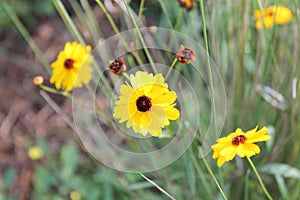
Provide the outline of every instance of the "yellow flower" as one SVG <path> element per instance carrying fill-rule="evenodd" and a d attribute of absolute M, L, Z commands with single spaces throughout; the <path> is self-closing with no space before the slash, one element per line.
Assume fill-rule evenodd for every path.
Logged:
<path fill-rule="evenodd" d="M 264 27 L 268 29 L 272 27 L 274 24 L 281 25 L 289 22 L 292 18 L 292 13 L 289 8 L 281 6 L 270 6 L 262 11 L 260 10 L 255 10 L 254 14 L 254 18 L 256 21 L 256 28 L 259 29 L 263 28 Z"/>
<path fill-rule="evenodd" d="M 62 88 L 63 90 L 70 91 L 75 87 L 82 87 L 83 84 L 88 84 L 91 79 L 91 74 L 92 70 L 91 65 L 93 57 L 88 54 L 91 50 L 91 46 L 84 46 L 76 42 L 67 42 L 65 45 L 64 50 L 60 52 L 58 56 L 56 61 L 51 64 L 53 71 L 52 76 L 49 83 L 55 83 L 55 87 L 58 89 Z"/>
<path fill-rule="evenodd" d="M 33 160 L 38 160 L 42 158 L 43 158 L 44 154 L 43 150 L 39 147 L 37 146 L 33 146 L 29 148 L 28 153 L 29 158 Z"/>
<path fill-rule="evenodd" d="M 81 198 L 81 194 L 80 193 L 76 191 L 74 191 L 70 192 L 69 196 L 70 194 L 70 199 L 73 200 L 80 200 Z"/>
<path fill-rule="evenodd" d="M 113 116 L 119 119 L 119 123 L 127 122 L 126 124 L 127 128 L 133 127 L 134 132 L 142 134 L 144 137 L 148 133 L 152 136 L 160 136 L 162 133 L 162 128 L 169 125 L 171 120 L 175 120 L 179 118 L 180 114 L 178 110 L 174 106 L 176 105 L 175 101 L 177 97 L 175 92 L 169 90 L 168 85 L 165 81 L 161 73 L 154 75 L 150 73 L 138 71 L 135 75 L 131 74 L 130 77 L 130 86 L 128 83 L 124 84 L 120 87 L 120 91 L 121 95 L 116 103 Z"/>
<path fill-rule="evenodd" d="M 255 142 L 259 142 L 266 141 L 272 138 L 270 137 L 272 136 L 267 135 L 268 131 L 269 130 L 265 127 L 257 131 L 257 127 L 245 133 L 239 128 L 237 128 L 235 132 L 231 133 L 226 137 L 218 138 L 217 143 L 212 146 L 212 148 L 214 152 L 213 157 L 214 159 L 218 159 L 217 164 L 220 168 L 224 163 L 225 162 L 227 162 L 233 159 L 235 155 L 237 155 L 241 157 L 250 157 L 256 154 L 260 153 L 260 149 L 258 145 L 254 144 Z"/>

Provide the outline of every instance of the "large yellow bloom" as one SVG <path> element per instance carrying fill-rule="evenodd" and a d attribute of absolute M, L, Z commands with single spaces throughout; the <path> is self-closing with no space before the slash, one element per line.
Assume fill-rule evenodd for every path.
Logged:
<path fill-rule="evenodd" d="M 245 133 L 239 128 L 234 132 L 229 134 L 227 137 L 223 137 L 218 139 L 216 144 L 213 145 L 212 148 L 214 152 L 213 157 L 214 159 L 218 159 L 217 164 L 220 168 L 224 163 L 225 162 L 227 162 L 233 159 L 235 155 L 237 155 L 241 157 L 250 157 L 256 154 L 260 153 L 260 149 L 258 145 L 252 143 L 266 141 L 272 138 L 270 137 L 272 136 L 267 135 L 268 131 L 269 130 L 265 127 L 257 131 L 257 126 L 253 129 Z"/>
<path fill-rule="evenodd" d="M 289 22 L 292 18 L 292 13 L 289 8 L 281 6 L 270 6 L 262 11 L 260 10 L 255 10 L 254 14 L 254 18 L 256 21 L 256 28 L 259 29 L 260 29 L 264 27 L 267 29 L 271 28 L 274 24 L 281 25 Z"/>
<path fill-rule="evenodd" d="M 160 136 L 162 133 L 162 128 L 169 125 L 171 120 L 175 120 L 179 118 L 180 114 L 178 110 L 173 106 L 177 105 L 173 102 L 177 99 L 176 93 L 168 89 L 168 85 L 165 81 L 161 73 L 154 75 L 150 73 L 138 71 L 135 75 L 131 74 L 130 77 L 130 86 L 128 83 L 124 84 L 120 87 L 120 91 L 121 95 L 116 103 L 113 116 L 119 119 L 119 123 L 127 122 L 126 124 L 127 128 L 133 127 L 134 132 L 142 134 L 144 137 L 148 133 L 152 136 Z"/>
<path fill-rule="evenodd" d="M 55 83 L 55 87 L 58 89 L 62 88 L 63 90 L 70 91 L 75 87 L 82 87 L 83 84 L 88 84 L 91 79 L 91 74 L 92 70 L 91 65 L 93 58 L 89 53 L 92 49 L 91 46 L 84 46 L 76 42 L 67 42 L 65 45 L 64 50 L 60 52 L 58 56 L 56 61 L 51 64 L 53 71 L 50 81 L 50 83 Z"/>

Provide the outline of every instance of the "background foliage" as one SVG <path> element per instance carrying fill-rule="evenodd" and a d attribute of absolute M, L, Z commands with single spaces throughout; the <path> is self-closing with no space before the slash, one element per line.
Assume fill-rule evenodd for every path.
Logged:
<path fill-rule="evenodd" d="M 17 15 L 30 34 L 30 39 L 36 43 L 48 64 L 54 61 L 58 52 L 66 41 L 72 41 L 76 33 L 68 30 L 68 23 L 60 18 L 61 11 L 57 0 L 37 1 L 33 0 L 21 1 L 2 1 L 0 8 L 0 97 L 1 101 L 0 110 L 1 131 L 0 136 L 0 199 L 68 199 L 71 191 L 77 191 L 83 199 L 169 199 L 165 195 L 138 174 L 123 173 L 107 168 L 87 154 L 82 147 L 75 133 L 64 121 L 61 114 L 54 111 L 49 103 L 40 94 L 38 89 L 32 85 L 31 80 L 35 75 L 40 74 L 49 77 L 39 56 L 34 53 L 24 40 L 11 20 L 11 13 L 7 12 L 4 4 L 8 4 Z M 292 20 L 288 25 L 276 26 L 267 30 L 256 30 L 253 15 L 254 10 L 259 9 L 258 1 L 204 1 L 205 13 L 209 41 L 210 55 L 219 68 L 223 78 L 227 95 L 227 113 L 222 136 L 240 127 L 246 130 L 257 126 L 268 126 L 272 140 L 260 145 L 262 150 L 261 154 L 253 158 L 271 195 L 276 199 L 297 199 L 299 195 L 300 179 L 299 139 L 300 123 L 299 110 L 300 106 L 299 87 L 300 40 L 299 1 L 293 0 L 262 1 L 263 7 L 278 4 L 289 7 L 294 15 Z M 181 158 L 168 167 L 145 175 L 178 199 L 222 199 L 197 152 L 198 144 L 196 140 Z M 147 26 L 153 25 L 173 29 L 185 34 L 203 44 L 203 30 L 199 2 L 195 3 L 194 7 L 189 13 L 174 0 L 146 0 L 141 18 Z M 238 158 L 218 169 L 210 153 L 207 158 L 224 191 L 229 199 L 264 199 L 264 195 L 253 172 L 247 162 Z M 95 1 L 63 1 L 64 6 L 85 42 L 94 46 L 101 39 L 107 38 L 115 33 L 103 12 Z M 265 88 L 260 90 L 258 86 L 267 86 L 279 92 L 285 99 L 285 109 L 278 108 L 262 97 L 271 91 Z M 123 11 L 116 8 L 111 13 L 113 19 L 120 30 L 126 30 L 130 26 Z M 63 96 L 49 95 L 66 114 L 71 116 L 71 102 Z M 27 151 L 31 145 L 37 145 L 43 149 L 45 156 L 36 162 L 28 158 Z M 141 1 L 135 0 L 129 4 L 137 14 L 139 11 Z"/>

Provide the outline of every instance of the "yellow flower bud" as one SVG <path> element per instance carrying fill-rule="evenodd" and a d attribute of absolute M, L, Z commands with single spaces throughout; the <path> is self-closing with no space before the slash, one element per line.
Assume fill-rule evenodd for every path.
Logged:
<path fill-rule="evenodd" d="M 43 84 L 44 80 L 45 79 L 41 76 L 36 76 L 35 78 L 34 76 L 33 83 L 33 84 L 38 86 L 39 85 Z"/>

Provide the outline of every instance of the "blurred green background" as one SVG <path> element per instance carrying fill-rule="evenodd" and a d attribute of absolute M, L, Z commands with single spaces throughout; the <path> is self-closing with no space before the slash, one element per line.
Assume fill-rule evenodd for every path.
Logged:
<path fill-rule="evenodd" d="M 49 75 L 43 66 L 44 64 L 28 45 L 12 21 L 12 14 L 7 12 L 5 6 L 9 5 L 28 31 L 31 40 L 36 43 L 48 63 L 53 62 L 65 42 L 74 40 L 65 23 L 51 0 L 9 0 L 0 3 L 0 142 L 0 200 L 15 199 L 86 199 L 90 200 L 95 199 L 170 199 L 138 174 L 134 174 L 119 172 L 106 167 L 88 155 L 83 148 L 75 132 L 64 122 L 62 115 L 54 111 L 41 95 L 39 89 L 31 83 L 35 75 L 43 75 L 46 79 L 45 84 L 49 85 Z M 265 144 L 261 144 L 262 153 L 253 158 L 271 195 L 276 199 L 298 199 L 300 191 L 300 160 L 298 154 L 300 150 L 300 109 L 299 85 L 300 65 L 300 35 L 299 10 L 300 2 L 296 0 L 261 1 L 263 7 L 278 4 L 289 7 L 293 14 L 292 22 L 282 26 L 276 26 L 267 30 L 256 30 L 253 15 L 254 10 L 259 9 L 259 1 L 204 1 L 204 2 L 210 55 L 219 68 L 223 78 L 227 95 L 227 114 L 222 136 L 226 135 L 239 127 L 247 130 L 259 125 L 268 127 L 273 139 Z M 222 199 L 220 194 L 197 153 L 199 142 L 195 141 L 184 155 L 170 166 L 155 172 L 144 174 L 178 199 Z M 194 8 L 189 12 L 179 6 L 176 0 L 146 0 L 142 19 L 146 26 L 153 25 L 179 31 L 203 44 L 203 31 L 199 1 L 194 4 Z M 219 170 L 209 154 L 207 158 L 224 191 L 229 199 L 266 199 L 258 182 L 248 163 L 240 159 L 236 159 Z M 95 1 L 62 1 L 62 2 L 85 41 L 89 44 L 96 45 L 98 38 L 104 39 L 115 34 L 103 12 Z M 284 109 L 272 104 L 271 100 L 265 100 L 262 96 L 270 94 L 270 90 L 257 86 L 267 86 L 284 96 Z M 120 30 L 126 30 L 128 25 L 122 10 L 113 8 L 110 13 Z M 71 102 L 64 97 L 48 94 L 68 116 L 72 115 Z M 34 145 L 39 146 L 45 154 L 40 160 L 33 160 L 28 157 L 27 150 Z M 129 4 L 135 12 L 139 12 L 141 0 L 134 0 Z M 88 18 L 99 27 L 95 29 L 85 22 Z"/>

